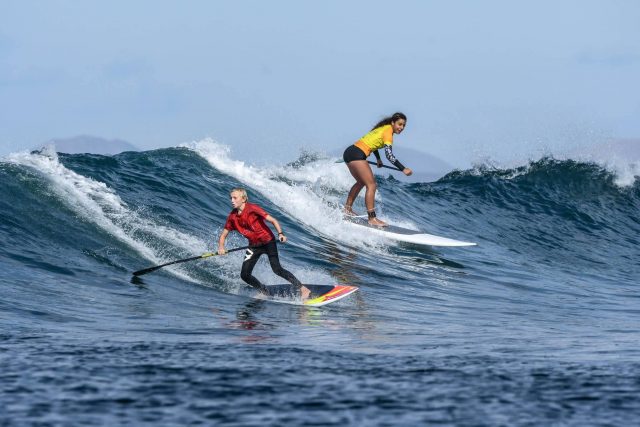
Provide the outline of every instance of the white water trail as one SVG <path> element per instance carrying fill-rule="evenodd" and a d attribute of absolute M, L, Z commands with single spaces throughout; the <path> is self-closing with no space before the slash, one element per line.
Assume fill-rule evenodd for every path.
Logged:
<path fill-rule="evenodd" d="M 350 245 L 364 245 L 381 249 L 388 241 L 371 233 L 362 233 L 361 228 L 342 220 L 341 203 L 353 184 L 353 179 L 344 164 L 340 164 L 331 159 L 321 160 L 296 168 L 278 166 L 258 167 L 230 158 L 230 148 L 209 139 L 180 145 L 194 151 L 202 157 L 214 168 L 238 180 L 251 189 L 261 194 L 297 221 L 315 230 L 331 240 L 337 240 Z"/>

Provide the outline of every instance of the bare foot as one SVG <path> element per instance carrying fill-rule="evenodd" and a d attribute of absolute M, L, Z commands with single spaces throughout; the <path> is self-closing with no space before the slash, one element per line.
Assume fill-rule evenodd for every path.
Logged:
<path fill-rule="evenodd" d="M 388 226 L 388 224 L 382 221 L 377 218 L 372 218 L 368 220 L 368 223 L 371 225 L 380 227 L 384 227 Z"/>
<path fill-rule="evenodd" d="M 344 215 L 349 216 L 358 216 L 358 214 L 351 209 L 353 208 L 347 207 L 345 206 L 344 210 L 343 211 Z"/>
<path fill-rule="evenodd" d="M 304 286 L 302 286 L 301 289 L 301 293 L 302 301 L 309 299 L 310 294 L 310 290 Z"/>

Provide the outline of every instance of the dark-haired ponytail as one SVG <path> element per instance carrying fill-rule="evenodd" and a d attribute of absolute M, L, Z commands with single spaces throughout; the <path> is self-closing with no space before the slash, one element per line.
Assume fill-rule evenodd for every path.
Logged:
<path fill-rule="evenodd" d="M 379 121 L 372 129 L 373 130 L 386 125 L 391 124 L 391 123 L 396 121 L 402 119 L 406 121 L 407 120 L 406 115 L 400 112 L 396 112 L 391 116 L 389 116 Z"/>

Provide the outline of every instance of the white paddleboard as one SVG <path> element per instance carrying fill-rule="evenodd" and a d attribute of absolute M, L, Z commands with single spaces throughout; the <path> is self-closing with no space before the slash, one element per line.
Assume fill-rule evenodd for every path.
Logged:
<path fill-rule="evenodd" d="M 396 241 L 436 247 L 464 247 L 477 245 L 476 243 L 461 241 L 445 237 L 424 233 L 421 231 L 409 229 L 393 225 L 382 227 L 370 225 L 366 219 L 362 217 L 344 217 L 348 223 L 358 227 L 365 227 L 373 233 L 377 234 Z"/>

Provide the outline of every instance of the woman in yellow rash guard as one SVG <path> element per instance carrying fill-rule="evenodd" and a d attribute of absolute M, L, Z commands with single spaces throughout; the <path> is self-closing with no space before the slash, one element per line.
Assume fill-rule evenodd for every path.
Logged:
<path fill-rule="evenodd" d="M 343 158 L 356 182 L 351 188 L 346 201 L 344 210 L 346 215 L 356 215 L 352 208 L 353 203 L 363 187 L 366 187 L 365 200 L 369 224 L 379 226 L 386 226 L 386 223 L 376 218 L 375 207 L 375 192 L 377 187 L 374 175 L 366 158 L 373 152 L 376 157 L 378 168 L 383 166 L 378 150 L 384 148 L 387 159 L 407 176 L 412 175 L 412 170 L 403 166 L 395 157 L 392 152 L 393 134 L 400 134 L 406 126 L 406 117 L 403 113 L 397 112 L 391 116 L 384 118 L 373 127 L 371 131 L 354 144 L 348 147 L 343 154 Z"/>

